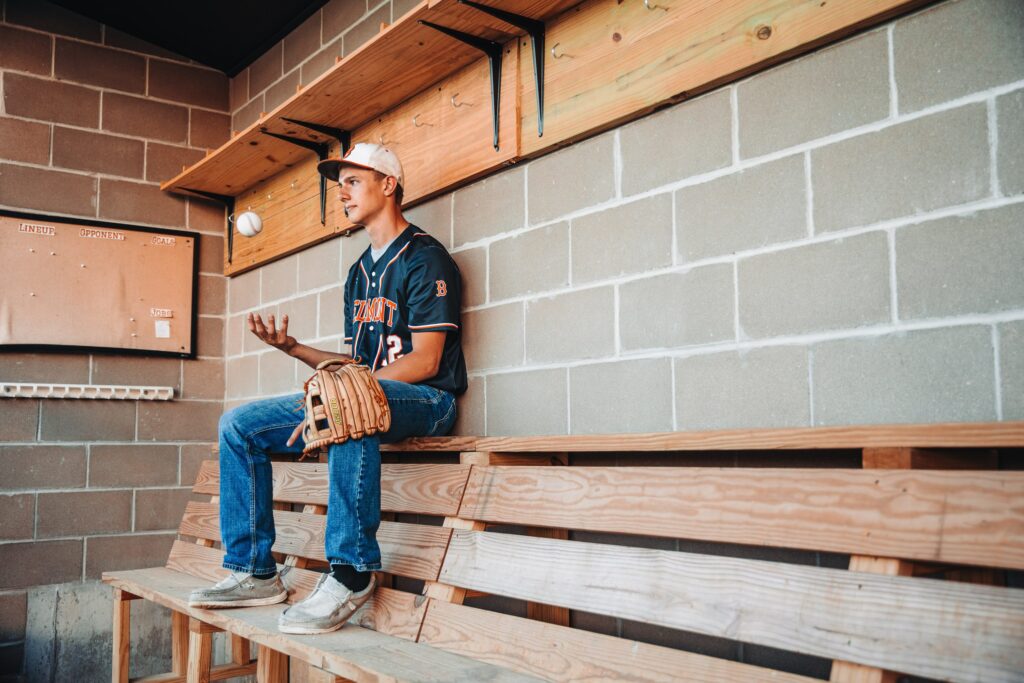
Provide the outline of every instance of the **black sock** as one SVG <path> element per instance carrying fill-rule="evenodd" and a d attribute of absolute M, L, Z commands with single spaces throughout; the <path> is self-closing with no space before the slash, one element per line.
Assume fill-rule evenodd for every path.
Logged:
<path fill-rule="evenodd" d="M 354 592 L 360 592 L 368 586 L 372 577 L 372 571 L 361 572 L 356 570 L 351 565 L 331 564 L 333 578 L 338 581 Z"/>
<path fill-rule="evenodd" d="M 261 580 L 271 579 L 277 574 L 276 570 L 268 573 L 253 573 L 252 577 Z"/>

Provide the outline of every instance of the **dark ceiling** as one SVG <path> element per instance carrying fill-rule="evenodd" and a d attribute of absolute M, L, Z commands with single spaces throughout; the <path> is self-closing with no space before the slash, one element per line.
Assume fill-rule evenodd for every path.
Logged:
<path fill-rule="evenodd" d="M 224 72 L 230 77 L 242 70 L 325 4 L 327 0 L 275 0 L 271 2 L 242 2 L 238 0 L 176 0 L 172 2 L 158 2 L 119 0 L 52 0 L 56 4 L 129 34 Z"/>

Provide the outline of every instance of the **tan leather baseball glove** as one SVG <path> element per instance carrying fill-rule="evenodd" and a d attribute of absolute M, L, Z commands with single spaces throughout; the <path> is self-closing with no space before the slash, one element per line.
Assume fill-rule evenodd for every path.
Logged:
<path fill-rule="evenodd" d="M 305 443 L 303 451 L 305 457 L 333 443 L 342 443 L 351 438 L 358 438 L 389 430 L 391 422 L 390 408 L 382 388 L 369 369 L 348 358 L 327 359 L 318 364 L 314 373 L 304 384 L 305 396 L 305 417 L 289 441 L 289 445 L 294 442 L 300 430 Z"/>

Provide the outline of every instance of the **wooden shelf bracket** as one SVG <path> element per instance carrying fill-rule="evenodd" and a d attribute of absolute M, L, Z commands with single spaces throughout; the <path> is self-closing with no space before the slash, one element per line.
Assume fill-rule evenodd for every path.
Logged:
<path fill-rule="evenodd" d="M 469 0 L 458 0 L 459 4 L 464 4 L 484 12 L 521 29 L 527 32 L 531 36 L 538 111 L 538 137 L 543 137 L 544 113 L 544 57 L 546 26 L 545 22 L 502 10 Z"/>
<path fill-rule="evenodd" d="M 419 23 L 446 34 L 453 38 L 482 51 L 488 56 L 490 69 L 493 127 L 493 146 L 495 151 L 499 151 L 499 128 L 501 65 L 503 46 L 499 43 L 457 30 L 424 20 L 419 20 Z"/>

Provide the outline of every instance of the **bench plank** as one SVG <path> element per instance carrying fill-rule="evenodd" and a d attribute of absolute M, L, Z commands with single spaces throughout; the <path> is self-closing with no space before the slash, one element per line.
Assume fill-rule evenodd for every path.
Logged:
<path fill-rule="evenodd" d="M 384 463 L 381 472 L 381 509 L 390 512 L 403 512 L 441 516 L 453 516 L 458 508 L 470 467 L 462 464 L 403 464 Z M 328 466 L 324 463 L 303 462 L 290 463 L 274 462 L 273 466 L 274 478 L 274 501 L 290 503 L 328 505 Z M 202 463 L 192 492 L 204 495 L 219 495 L 219 463 L 208 459 Z"/>
<path fill-rule="evenodd" d="M 572 452 L 729 450 L 820 449 L 859 449 L 867 447 L 933 447 L 942 448 L 965 447 L 1017 447 L 1024 443 L 1024 420 L 1007 422 L 864 425 L 804 428 L 742 429 L 685 432 L 548 436 L 540 437 L 481 437 L 477 441 L 475 450 L 497 452 Z"/>
<path fill-rule="evenodd" d="M 1024 590 L 888 576 L 725 557 L 460 530 L 454 531 L 440 577 L 441 582 L 484 592 L 624 618 L 929 677 L 969 681 L 1013 681 L 1024 668 Z"/>
<path fill-rule="evenodd" d="M 382 521 L 377 536 L 382 555 L 383 571 L 411 578 L 426 580 L 436 580 L 451 531 L 441 527 Z M 272 550 L 286 555 L 302 557 L 326 562 L 324 543 L 326 516 L 285 511 L 274 511 L 274 517 L 277 536 Z M 220 540 L 219 510 L 217 504 L 189 501 L 178 532 L 184 535 L 213 540 Z"/>
<path fill-rule="evenodd" d="M 476 466 L 472 472 L 459 513 L 460 518 L 489 522 L 659 536 L 914 559 L 923 561 L 1024 569 L 1024 472 L 992 471 L 922 471 L 754 468 L 634 467 L 577 467 L 573 468 Z"/>
<path fill-rule="evenodd" d="M 419 640 L 446 650 L 553 681 L 608 680 L 678 681 L 684 671 L 686 680 L 698 683 L 719 683 L 723 681 L 759 681 L 779 683 L 811 683 L 815 679 L 630 640 L 439 601 L 431 601 Z"/>
<path fill-rule="evenodd" d="M 532 681 L 537 679 L 502 669 L 409 640 L 363 628 L 351 623 L 336 632 L 311 636 L 294 636 L 277 632 L 277 619 L 284 605 L 228 610 L 200 610 L 187 607 L 187 596 L 192 589 L 207 585 L 205 579 L 165 568 L 146 569 L 104 573 L 103 581 L 122 590 L 131 585 L 136 594 L 214 626 L 230 631 L 259 644 L 355 681 Z"/>

